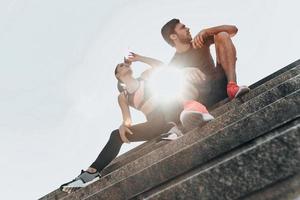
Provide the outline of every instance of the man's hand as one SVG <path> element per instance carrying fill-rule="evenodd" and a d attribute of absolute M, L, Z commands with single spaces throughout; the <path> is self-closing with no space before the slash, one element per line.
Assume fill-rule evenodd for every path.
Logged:
<path fill-rule="evenodd" d="M 125 143 L 129 143 L 131 142 L 127 139 L 126 134 L 126 133 L 133 134 L 133 133 L 128 127 L 123 124 L 119 127 L 119 130 L 120 136 L 123 142 Z"/>
<path fill-rule="evenodd" d="M 206 39 L 210 36 L 209 32 L 205 29 L 202 30 L 196 35 L 192 41 L 192 44 L 193 48 L 199 48 L 203 47 Z"/>
<path fill-rule="evenodd" d="M 185 77 L 188 82 L 195 83 L 199 83 L 205 80 L 206 80 L 206 76 L 205 75 L 202 71 L 197 68 L 193 67 L 188 67 L 183 69 Z"/>

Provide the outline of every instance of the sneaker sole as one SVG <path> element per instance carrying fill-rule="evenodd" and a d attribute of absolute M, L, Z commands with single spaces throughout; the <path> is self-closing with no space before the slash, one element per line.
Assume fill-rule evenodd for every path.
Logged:
<path fill-rule="evenodd" d="M 177 136 L 175 137 L 171 138 L 173 137 L 163 137 L 160 139 L 164 140 L 167 140 L 172 141 L 177 139 L 182 136 Z"/>
<path fill-rule="evenodd" d="M 83 184 L 81 187 L 76 187 L 72 186 L 68 187 L 69 186 L 63 186 L 62 191 L 69 193 L 73 192 L 79 189 L 87 186 L 95 182 L 101 178 L 99 177 L 94 178 L 93 180 Z"/>
<path fill-rule="evenodd" d="M 250 91 L 251 90 L 247 87 L 240 87 L 238 91 L 235 96 L 235 98 L 242 96 Z"/>
<path fill-rule="evenodd" d="M 181 115 L 180 116 L 180 120 L 184 128 L 189 127 L 188 129 L 196 128 L 201 122 L 206 122 L 210 121 L 214 119 L 214 117 L 208 113 L 201 113 L 194 111 L 182 111 Z M 197 123 L 193 123 L 189 122 L 189 120 L 183 118 L 186 118 L 186 115 L 193 115 L 194 120 L 192 121 L 197 121 Z"/>

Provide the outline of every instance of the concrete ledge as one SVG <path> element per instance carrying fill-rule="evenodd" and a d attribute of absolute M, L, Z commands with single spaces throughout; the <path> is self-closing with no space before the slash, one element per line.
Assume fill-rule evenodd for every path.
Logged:
<path fill-rule="evenodd" d="M 298 173 L 300 169 L 300 130 L 299 119 L 297 121 L 267 134 L 252 141 L 246 145 L 231 152 L 206 165 L 194 170 L 159 188 L 157 188 L 158 192 L 152 194 L 148 191 L 148 195 L 141 195 L 135 199 L 184 199 L 219 200 L 234 199 L 238 199 L 264 187 Z"/>
<path fill-rule="evenodd" d="M 264 188 L 260 190 L 254 192 L 241 199 L 246 200 L 293 200 L 300 199 L 300 173 L 299 173 L 288 177 L 273 184 L 271 184 Z"/>

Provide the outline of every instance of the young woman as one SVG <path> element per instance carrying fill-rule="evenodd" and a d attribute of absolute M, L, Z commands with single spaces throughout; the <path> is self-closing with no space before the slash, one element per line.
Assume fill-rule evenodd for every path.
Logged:
<path fill-rule="evenodd" d="M 147 84 L 147 81 L 151 73 L 154 69 L 162 64 L 160 61 L 133 53 L 132 52 L 128 59 L 124 59 L 124 63 L 119 63 L 115 69 L 115 76 L 118 81 L 118 88 L 120 92 L 118 98 L 118 102 L 122 113 L 123 121 L 119 128 L 113 131 L 112 132 L 107 143 L 97 158 L 86 171 L 82 170 L 80 175 L 70 182 L 64 184 L 60 187 L 62 191 L 71 192 L 82 187 L 84 187 L 99 179 L 101 176 L 100 172 L 117 156 L 122 145 L 124 143 L 139 141 L 145 141 L 150 140 L 164 133 L 168 133 L 171 128 L 172 135 L 168 134 L 162 139 L 168 139 L 172 140 L 182 135 L 179 129 L 171 123 L 167 123 L 165 116 L 160 106 L 156 104 L 154 100 Z M 139 61 L 147 64 L 151 66 L 151 68 L 143 72 L 139 78 L 134 78 L 132 75 L 131 62 Z M 146 117 L 147 121 L 143 123 L 132 125 L 131 117 L 129 107 L 130 106 L 142 112 Z"/>

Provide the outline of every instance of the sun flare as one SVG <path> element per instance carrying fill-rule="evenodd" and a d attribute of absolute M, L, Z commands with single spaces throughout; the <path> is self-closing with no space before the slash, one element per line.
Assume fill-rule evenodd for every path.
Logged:
<path fill-rule="evenodd" d="M 149 80 L 149 86 L 152 93 L 156 100 L 160 102 L 167 102 L 176 99 L 180 98 L 181 95 L 183 91 L 184 81 L 184 77 L 181 71 L 178 69 L 174 67 L 166 66 L 168 67 L 162 67 L 157 69 L 151 74 L 151 78 Z"/>

